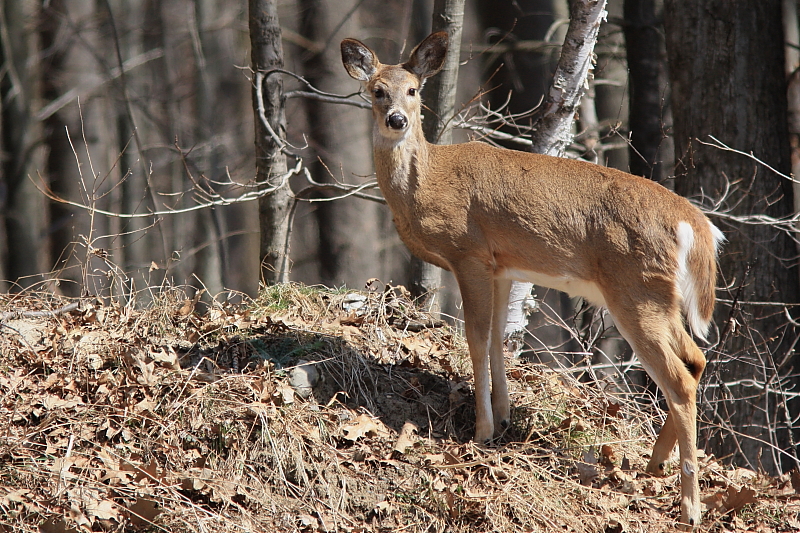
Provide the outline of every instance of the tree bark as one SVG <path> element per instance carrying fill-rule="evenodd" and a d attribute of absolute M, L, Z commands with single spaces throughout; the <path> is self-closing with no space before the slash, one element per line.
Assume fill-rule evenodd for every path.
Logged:
<path fill-rule="evenodd" d="M 281 142 L 285 139 L 286 124 L 285 120 L 282 79 L 279 74 L 265 75 L 270 69 L 283 68 L 283 52 L 276 0 L 249 0 L 249 23 L 251 46 L 251 64 L 254 75 L 252 94 L 255 122 L 255 143 L 257 178 L 264 188 L 275 188 L 272 193 L 260 198 L 259 205 L 261 276 L 264 283 L 275 283 L 288 281 L 289 269 L 289 218 L 292 196 L 288 180 L 283 179 L 287 172 L 287 165 Z M 267 120 L 272 131 L 271 133 L 262 118 Z M 260 111 L 263 107 L 263 118 Z"/>
<path fill-rule="evenodd" d="M 379 263 L 379 206 L 352 197 L 313 204 L 318 238 L 317 254 L 318 275 L 323 284 L 331 286 L 347 285 L 359 287 L 376 274 L 376 267 Z M 349 183 L 362 183 L 373 171 L 371 152 L 369 117 L 361 110 L 348 106 L 340 106 L 309 99 L 304 102 L 309 128 L 309 143 L 313 151 L 313 163 L 309 165 L 315 177 L 323 182 L 343 181 Z M 358 0 L 333 3 L 320 0 L 302 0 L 303 34 L 320 48 L 313 50 L 303 50 L 305 78 L 321 91 L 344 94 L 351 91 L 353 81 L 342 67 L 338 44 L 343 37 L 358 36 L 361 32 Z M 320 193 L 318 198 L 335 198 L 336 193 Z"/>
<path fill-rule="evenodd" d="M 89 207 L 107 208 L 109 199 L 107 194 L 114 183 L 119 181 L 119 170 L 114 163 L 118 155 L 117 131 L 114 122 L 106 119 L 114 114 L 113 95 L 97 91 L 70 102 L 45 120 L 45 142 L 49 149 L 45 173 L 50 187 L 58 196 Z M 105 67 L 112 61 L 103 23 L 107 21 L 94 1 L 84 0 L 77 2 L 53 1 L 43 8 L 40 35 L 43 49 L 48 51 L 42 67 L 43 72 L 42 89 L 45 100 L 53 101 L 67 93 L 69 89 L 85 87 L 89 82 L 106 79 L 108 73 Z M 50 252 L 56 275 L 60 279 L 59 290 L 68 295 L 104 295 L 111 281 L 104 273 L 109 267 L 98 253 L 108 246 L 109 240 L 103 237 L 110 234 L 108 220 L 85 209 L 78 209 L 52 202 L 49 208 L 50 224 Z"/>
<path fill-rule="evenodd" d="M 28 31 L 27 21 L 34 19 L 37 8 L 34 2 L 0 2 L 0 62 L 4 73 L 0 83 L 0 151 L 4 155 L 0 169 L 0 291 L 8 290 L 4 279 L 15 283 L 15 290 L 38 282 L 34 275 L 43 272 L 49 265 L 45 264 L 41 236 L 46 225 L 44 199 L 27 178 L 40 168 L 42 162 L 35 145 L 42 133 L 32 117 L 32 103 L 39 97 L 36 79 L 39 74 L 38 63 L 29 59 L 35 56 L 37 48 L 36 33 Z"/>
<path fill-rule="evenodd" d="M 435 144 L 452 144 L 452 132 L 449 122 L 454 114 L 464 16 L 464 0 L 435 0 L 432 21 L 432 32 L 447 30 L 449 37 L 449 45 L 444 65 L 439 74 L 428 80 L 423 93 L 427 109 L 424 113 L 423 130 L 427 140 Z M 411 258 L 411 293 L 423 307 L 429 310 L 437 318 L 441 310 L 441 303 L 436 296 L 442 284 L 442 270 L 435 266 L 416 257 Z"/>
<path fill-rule="evenodd" d="M 793 213 L 792 184 L 747 157 L 701 144 L 713 136 L 729 146 L 751 154 L 782 173 L 790 172 L 781 16 L 781 2 L 757 0 L 684 2 L 665 0 L 665 24 L 674 117 L 675 153 L 678 164 L 675 188 L 680 195 L 720 197 L 729 182 L 737 186 L 721 207 L 733 215 L 762 214 L 779 218 Z M 741 313 L 722 303 L 716 307 L 720 325 L 730 315 L 740 324 L 728 338 L 721 352 L 713 351 L 706 374 L 715 388 L 706 389 L 703 405 L 713 424 L 700 432 L 707 450 L 773 473 L 782 468 L 787 460 L 763 445 L 760 439 L 786 451 L 791 445 L 789 431 L 774 428 L 787 417 L 794 419 L 798 412 L 786 413 L 780 397 L 742 383 L 772 383 L 782 364 L 798 364 L 790 351 L 794 335 L 780 302 L 797 302 L 800 291 L 796 269 L 797 250 L 790 237 L 768 226 L 730 223 L 723 228 L 728 239 L 720 259 L 721 284 L 734 287 L 722 295 L 730 301 L 740 288 Z M 736 432 L 718 431 L 716 427 L 729 428 Z"/>
<path fill-rule="evenodd" d="M 624 0 L 624 31 L 630 83 L 629 118 L 630 139 L 629 154 L 629 172 L 659 182 L 664 178 L 661 150 L 665 139 L 664 128 L 665 110 L 666 67 L 664 41 L 662 35 L 663 25 L 659 18 L 660 0 Z"/>

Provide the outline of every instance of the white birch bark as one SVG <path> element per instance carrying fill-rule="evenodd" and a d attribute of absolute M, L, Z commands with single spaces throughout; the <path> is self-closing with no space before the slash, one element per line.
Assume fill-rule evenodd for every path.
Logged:
<path fill-rule="evenodd" d="M 601 24 L 606 18 L 606 0 L 573 0 L 570 7 L 570 21 L 559 61 L 547 99 L 544 104 L 543 114 L 535 125 L 532 137 L 532 152 L 562 157 L 573 138 L 573 125 L 575 114 L 588 83 L 588 77 L 594 63 L 594 49 Z M 529 283 L 515 282 L 512 286 L 509 302 L 508 322 L 505 330 L 508 348 L 516 354 L 521 350 L 531 302 L 533 285 Z"/>

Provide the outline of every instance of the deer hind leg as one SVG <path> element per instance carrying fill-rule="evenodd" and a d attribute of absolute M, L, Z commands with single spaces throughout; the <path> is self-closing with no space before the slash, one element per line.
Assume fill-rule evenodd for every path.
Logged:
<path fill-rule="evenodd" d="M 473 369 L 476 406 L 476 420 L 475 441 L 479 443 L 487 443 L 492 440 L 494 433 L 494 419 L 490 386 L 489 361 L 489 345 L 492 316 L 492 308 L 493 288 L 492 277 L 486 266 L 477 261 L 464 261 L 451 269 L 456 277 L 462 297 L 466 335 Z"/>
<path fill-rule="evenodd" d="M 506 429 L 510 426 L 510 402 L 506 377 L 503 347 L 508 310 L 511 280 L 501 279 L 494 279 L 492 323 L 489 348 L 492 388 L 491 396 L 495 431 L 499 432 Z"/>
<path fill-rule="evenodd" d="M 680 454 L 681 504 L 681 526 L 690 528 L 700 524 L 701 508 L 699 493 L 697 454 L 697 425 L 696 396 L 698 383 L 705 366 L 705 360 L 703 354 L 685 330 L 678 311 L 670 306 L 660 306 L 652 302 L 642 305 L 641 302 L 611 310 L 621 332 L 631 345 L 648 373 L 664 393 L 670 412 L 655 445 L 647 471 L 663 474 L 663 466 L 677 441 Z"/>

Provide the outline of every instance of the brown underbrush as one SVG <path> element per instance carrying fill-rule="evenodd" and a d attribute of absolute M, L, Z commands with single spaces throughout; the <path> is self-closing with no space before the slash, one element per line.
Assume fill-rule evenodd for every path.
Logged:
<path fill-rule="evenodd" d="M 470 367 L 465 345 L 456 328 L 435 322 L 415 308 L 403 288 L 347 292 L 289 284 L 266 288 L 258 299 L 235 305 L 170 291 L 144 309 L 85 299 L 76 305 L 45 295 L 0 295 L 0 532 L 166 531 L 171 532 L 534 532 L 653 532 L 673 530 L 678 512 L 678 475 L 658 479 L 642 473 L 662 414 L 607 386 L 522 360 L 507 358 L 507 369 L 515 409 L 513 425 L 493 448 L 472 444 L 474 413 Z M 800 473 L 774 478 L 703 457 L 701 487 L 707 508 L 703 531 L 798 531 Z"/>

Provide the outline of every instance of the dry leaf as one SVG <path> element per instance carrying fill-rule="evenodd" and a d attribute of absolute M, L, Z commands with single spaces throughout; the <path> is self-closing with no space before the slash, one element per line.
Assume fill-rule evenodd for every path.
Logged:
<path fill-rule="evenodd" d="M 732 511 L 737 512 L 742 509 L 746 504 L 756 503 L 756 492 L 752 488 L 746 487 L 738 489 L 733 486 L 728 486 L 726 490 L 717 492 L 701 500 L 708 508 L 716 510 L 721 514 Z"/>
<path fill-rule="evenodd" d="M 42 398 L 41 403 L 46 410 L 61 409 L 72 409 L 84 403 L 81 398 L 74 398 L 67 400 L 61 398 L 53 394 L 47 394 Z"/>
<path fill-rule="evenodd" d="M 77 505 L 73 503 L 70 508 L 67 514 L 72 521 L 78 526 L 84 526 L 91 527 L 91 522 L 85 515 L 78 507 Z"/>
<path fill-rule="evenodd" d="M 297 516 L 297 523 L 301 530 L 305 530 L 309 529 L 312 530 L 316 528 L 318 524 L 317 519 L 312 516 L 308 514 L 302 514 Z"/>
<path fill-rule="evenodd" d="M 89 517 L 101 520 L 120 520 L 119 510 L 114 502 L 106 499 L 100 500 L 87 499 L 85 506 L 86 513 Z"/>
<path fill-rule="evenodd" d="M 746 486 L 739 490 L 732 486 L 729 486 L 727 490 L 727 496 L 724 503 L 727 510 L 737 512 L 741 510 L 745 505 L 757 502 L 755 490 Z"/>
<path fill-rule="evenodd" d="M 445 499 L 448 506 L 448 512 L 452 519 L 456 519 L 459 515 L 458 511 L 456 507 L 456 497 L 453 492 L 448 490 L 445 495 Z"/>
<path fill-rule="evenodd" d="M 606 406 L 605 411 L 607 416 L 612 418 L 621 416 L 619 412 L 621 408 L 621 403 L 608 402 Z"/>
<path fill-rule="evenodd" d="M 599 474 L 597 466 L 597 460 L 593 446 L 586 451 L 583 457 L 583 462 L 577 462 L 576 465 L 581 484 L 588 486 L 592 484 L 593 480 L 597 478 Z"/>
<path fill-rule="evenodd" d="M 275 399 L 278 400 L 278 405 L 289 405 L 294 403 L 295 397 L 295 391 L 288 383 L 282 382 L 278 384 L 276 392 L 274 394 Z"/>
<path fill-rule="evenodd" d="M 606 466 L 613 466 L 616 462 L 616 457 L 613 448 L 609 445 L 601 445 L 601 463 Z"/>
<path fill-rule="evenodd" d="M 344 428 L 344 438 L 353 442 L 364 436 L 374 436 L 387 437 L 389 434 L 382 422 L 373 418 L 366 414 L 361 414 L 354 422 Z"/>
<path fill-rule="evenodd" d="M 383 515 L 388 515 L 392 514 L 396 512 L 396 508 L 389 502 L 385 500 L 377 503 L 374 510 L 376 514 Z"/>
<path fill-rule="evenodd" d="M 405 454 L 406 449 L 413 446 L 416 440 L 415 435 L 419 428 L 415 423 L 406 420 L 401 430 L 393 451 L 401 454 Z"/>
<path fill-rule="evenodd" d="M 796 468 L 791 471 L 791 484 L 794 489 L 796 493 L 800 494 L 800 469 Z"/>
<path fill-rule="evenodd" d="M 178 362 L 178 355 L 171 346 L 166 349 L 161 347 L 157 350 L 151 348 L 149 352 L 150 358 L 156 363 L 158 363 L 167 368 L 174 370 L 180 370 L 180 366 Z"/>
<path fill-rule="evenodd" d="M 143 498 L 138 498 L 128 509 L 130 513 L 130 520 L 131 524 L 138 527 L 143 526 L 150 525 L 160 513 L 155 502 L 149 499 Z"/>

